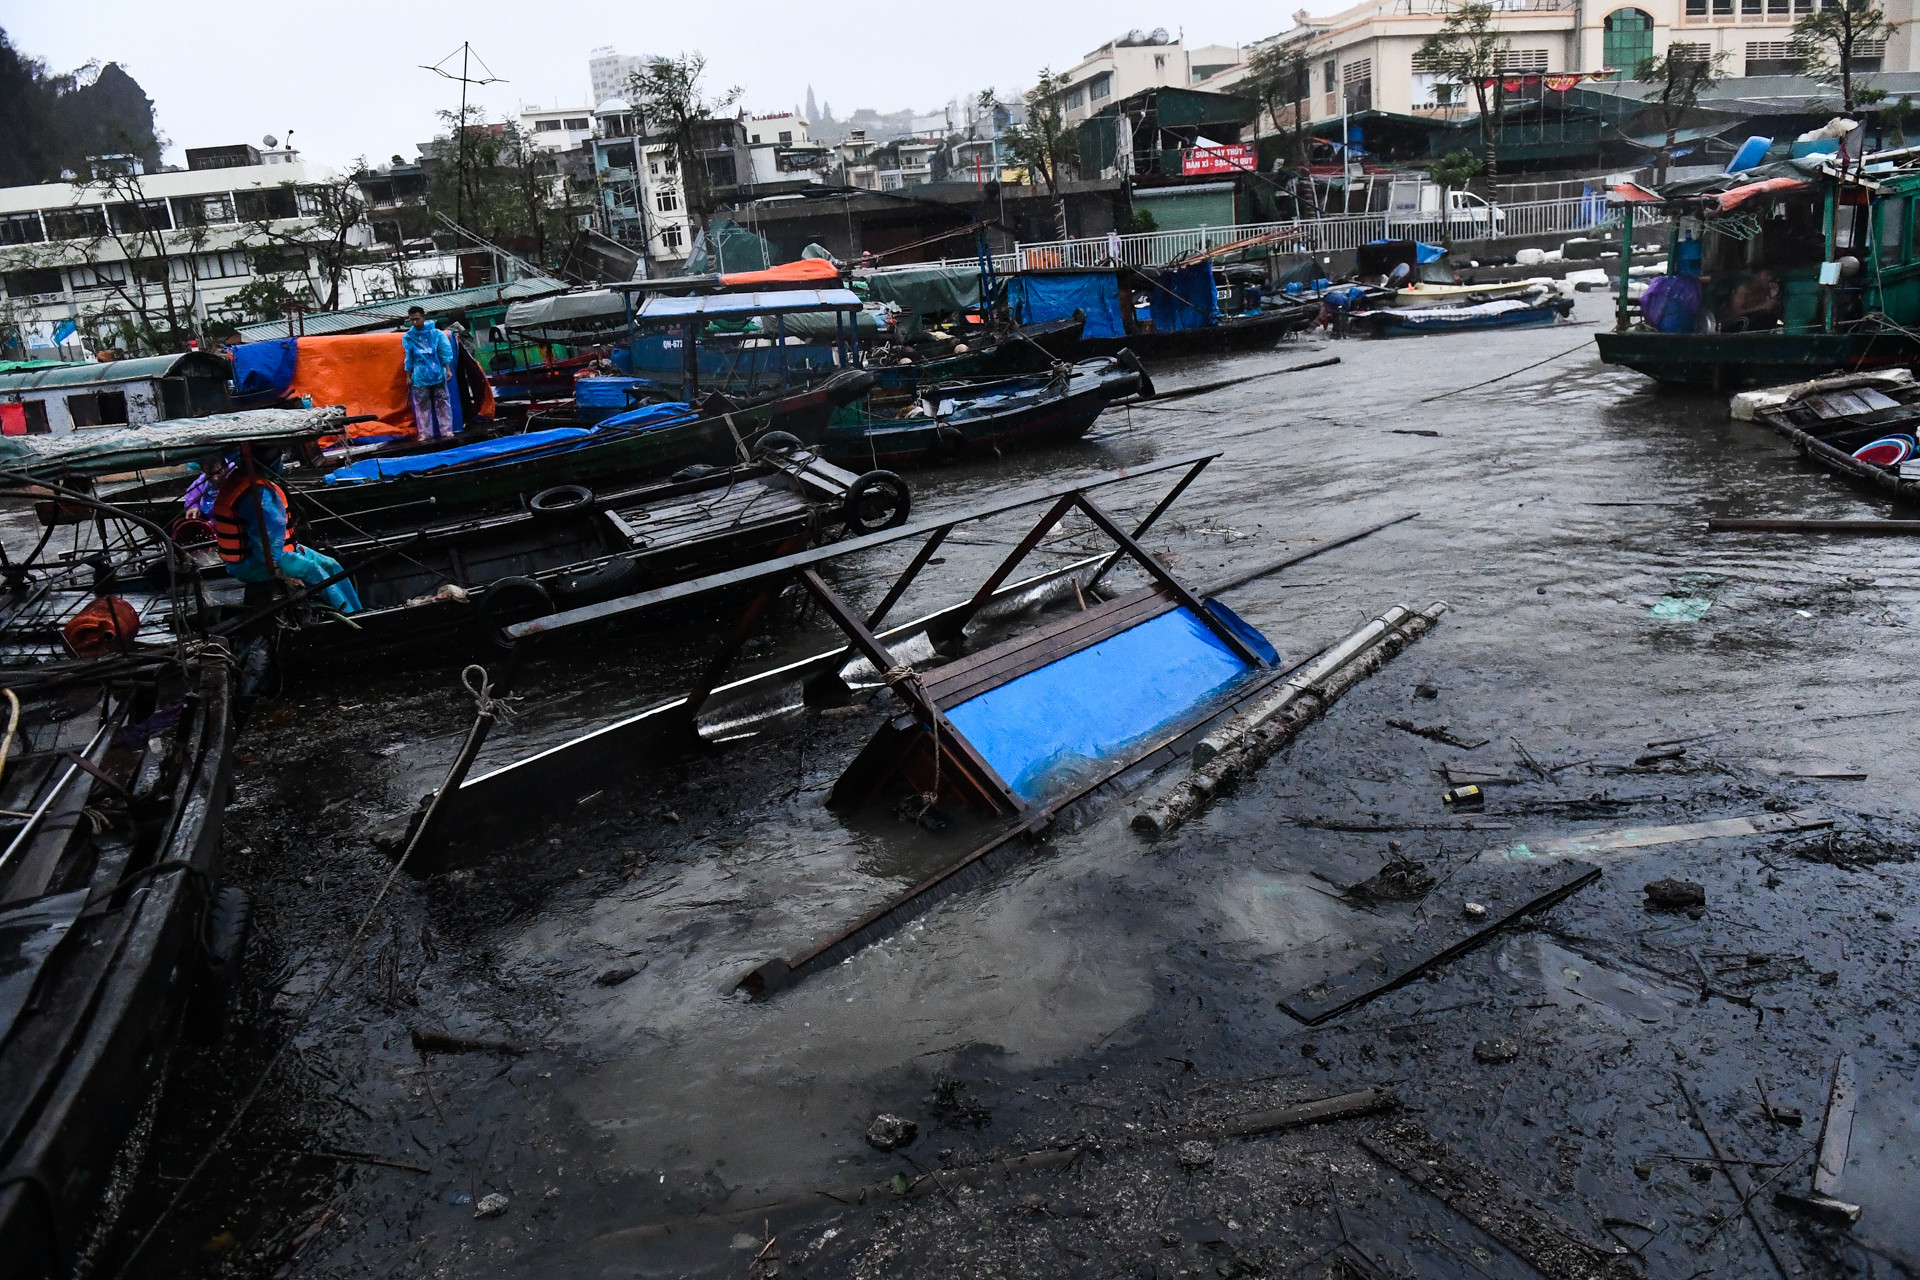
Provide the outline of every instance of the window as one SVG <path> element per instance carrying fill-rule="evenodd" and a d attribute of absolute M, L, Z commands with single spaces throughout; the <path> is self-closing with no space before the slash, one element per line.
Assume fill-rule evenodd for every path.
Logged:
<path fill-rule="evenodd" d="M 106 207 L 114 231 L 123 235 L 172 229 L 166 200 L 152 200 L 147 201 L 115 203 Z"/>
<path fill-rule="evenodd" d="M 131 264 L 133 278 L 142 285 L 159 285 L 171 278 L 178 280 L 181 276 L 178 270 L 173 269 L 173 260 L 163 257 L 134 259 Z"/>
<path fill-rule="evenodd" d="M 26 422 L 26 433 L 30 435 L 39 435 L 50 434 L 51 429 L 44 401 L 38 400 L 22 401 L 25 410 Z"/>
<path fill-rule="evenodd" d="M 1876 214 L 1879 219 L 1879 257 L 1882 264 L 1896 264 L 1902 260 L 1902 242 L 1905 229 L 1905 199 L 1901 197 L 1891 197 L 1880 202 L 1876 209 Z"/>
<path fill-rule="evenodd" d="M 252 250 L 252 261 L 255 269 L 262 273 L 273 272 L 304 272 L 308 265 L 307 251 L 304 247 L 296 245 L 272 245 Z"/>
<path fill-rule="evenodd" d="M 1331 95 L 1339 89 L 1337 64 L 1335 60 L 1329 59 L 1323 65 L 1324 92 Z"/>
<path fill-rule="evenodd" d="M 1746 43 L 1745 76 L 1796 76 L 1803 73 L 1806 63 L 1805 55 L 1794 41 L 1777 41 L 1751 42 Z"/>
<path fill-rule="evenodd" d="M 250 274 L 246 254 L 238 251 L 200 254 L 195 260 L 195 273 L 199 279 L 208 280 L 242 277 Z M 393 240 L 398 241 L 398 229 L 396 224 Z"/>
<path fill-rule="evenodd" d="M 670 226 L 663 229 L 660 236 L 661 243 L 665 252 L 676 253 L 680 251 L 684 242 L 682 229 L 678 226 Z"/>
<path fill-rule="evenodd" d="M 1642 62 L 1653 56 L 1653 19 L 1642 10 L 1628 8 L 1613 11 L 1604 19 L 1603 52 L 1603 66 L 1616 72 L 1616 78 L 1631 78 Z"/>
<path fill-rule="evenodd" d="M 677 211 L 681 206 L 679 194 L 674 188 L 662 188 L 656 192 L 655 202 L 657 210 L 663 213 Z"/>
<path fill-rule="evenodd" d="M 299 216 L 297 199 L 292 186 L 280 186 L 233 193 L 237 217 L 242 221 L 259 222 L 294 218 Z"/>
<path fill-rule="evenodd" d="M 750 144 L 757 145 L 761 144 L 761 138 L 759 134 L 752 134 L 750 137 Z"/>
<path fill-rule="evenodd" d="M 558 120 L 541 119 L 535 122 L 535 132 L 556 132 L 561 130 L 563 124 Z"/>
<path fill-rule="evenodd" d="M 128 278 L 125 264 L 118 262 L 101 262 L 71 267 L 70 272 L 72 286 L 75 291 L 105 289 L 126 285 Z"/>
<path fill-rule="evenodd" d="M 111 425 L 126 425 L 128 421 L 125 392 L 121 391 L 99 391 L 71 395 L 66 398 L 66 406 L 75 428 L 86 428 Z"/>
<path fill-rule="evenodd" d="M 1497 65 L 1500 71 L 1508 73 L 1543 73 L 1549 70 L 1549 52 L 1545 49 L 1507 49 L 1499 52 Z"/>
<path fill-rule="evenodd" d="M 33 211 L 0 216 L 0 244 L 17 245 L 43 242 L 46 237 L 39 214 Z"/>
<path fill-rule="evenodd" d="M 96 239 L 106 235 L 106 222 L 103 211 L 97 207 L 76 207 L 71 209 L 42 211 L 48 240 L 81 239 Z"/>
<path fill-rule="evenodd" d="M 20 298 L 37 295 L 65 293 L 62 274 L 59 269 L 47 268 L 4 272 L 4 282 L 9 297 Z"/>
<path fill-rule="evenodd" d="M 1675 60 L 1696 65 L 1709 65 L 1712 60 L 1712 51 L 1710 45 L 1703 43 L 1675 42 L 1669 47 Z"/>
<path fill-rule="evenodd" d="M 1691 21 L 1704 21 L 1708 15 L 1708 0 L 1686 0 L 1685 7 L 1685 17 Z"/>
<path fill-rule="evenodd" d="M 1371 59 L 1361 59 L 1344 65 L 1342 75 L 1345 110 L 1351 114 L 1371 110 Z"/>
<path fill-rule="evenodd" d="M 567 118 L 564 123 L 567 130 L 573 132 L 589 132 L 591 128 L 591 119 L 584 118 Z"/>
<path fill-rule="evenodd" d="M 1881 72 L 1886 48 L 1886 40 L 1879 40 L 1856 40 L 1850 60 L 1850 67 L 1853 74 Z"/>
<path fill-rule="evenodd" d="M 1067 93 L 1064 105 L 1066 110 L 1073 110 L 1081 108 L 1085 105 L 1085 91 L 1083 87 L 1076 87 Z"/>
<path fill-rule="evenodd" d="M 231 197 L 227 192 L 209 195 L 173 198 L 170 202 L 175 228 L 190 228 L 232 222 L 234 218 Z"/>
<path fill-rule="evenodd" d="M 791 145 L 793 141 L 793 135 L 791 131 L 783 131 L 778 134 L 778 140 L 781 145 Z"/>
<path fill-rule="evenodd" d="M 1088 87 L 1089 96 L 1094 101 L 1100 101 L 1110 97 L 1112 89 L 1112 73 L 1103 73 L 1090 80 Z"/>

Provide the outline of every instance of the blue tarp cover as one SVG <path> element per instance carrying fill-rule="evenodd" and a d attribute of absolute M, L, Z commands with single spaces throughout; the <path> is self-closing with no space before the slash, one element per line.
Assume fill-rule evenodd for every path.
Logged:
<path fill-rule="evenodd" d="M 1201 262 L 1162 275 L 1158 286 L 1149 293 L 1151 316 L 1155 332 L 1169 332 L 1215 326 L 1218 322 L 1218 306 L 1211 262 Z"/>
<path fill-rule="evenodd" d="M 229 349 L 233 364 L 236 397 L 243 400 L 258 398 L 280 398 L 287 395 L 295 374 L 298 344 L 297 339 L 287 338 L 239 344 Z"/>
<path fill-rule="evenodd" d="M 324 478 L 327 484 L 341 484 L 370 482 L 488 459 L 514 461 L 516 455 L 540 450 L 545 447 L 577 442 L 594 435 L 595 431 L 587 428 L 566 427 L 502 437 L 424 454 L 386 458 L 370 458 L 333 471 Z"/>
<path fill-rule="evenodd" d="M 663 402 L 638 408 L 606 418 L 600 425 L 604 427 L 621 427 L 629 429 L 655 429 L 673 425 L 693 419 L 690 408 L 685 402 Z"/>
<path fill-rule="evenodd" d="M 946 716 L 1019 796 L 1033 802 L 1066 787 L 1076 774 L 1193 712 L 1204 701 L 1245 674 L 1248 669 L 1191 610 L 1183 608 L 1162 615 L 1024 675 L 956 706 Z M 1273 651 L 1259 634 L 1215 601 L 1208 606 L 1265 656 Z"/>
<path fill-rule="evenodd" d="M 1414 241 L 1416 249 L 1416 260 L 1418 264 L 1427 264 L 1437 262 L 1446 256 L 1448 251 L 1444 247 L 1427 244 L 1423 242 Z M 1369 242 L 1366 244 L 1373 245 L 1396 243 L 1396 241 L 1382 239 Z"/>
<path fill-rule="evenodd" d="M 1084 338 L 1117 338 L 1125 335 L 1117 276 L 1111 272 L 1097 273 L 1010 277 L 1007 283 L 1009 305 L 1017 322 L 1023 324 L 1037 324 L 1070 318 L 1077 309 L 1085 314 Z"/>

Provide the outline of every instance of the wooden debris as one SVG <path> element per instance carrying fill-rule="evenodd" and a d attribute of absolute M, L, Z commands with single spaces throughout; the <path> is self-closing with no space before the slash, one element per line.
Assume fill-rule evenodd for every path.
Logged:
<path fill-rule="evenodd" d="M 1328 1098 L 1247 1113 L 1229 1118 L 1217 1126 L 1195 1132 L 1200 1136 L 1227 1137 L 1250 1137 L 1308 1125 L 1352 1118 L 1394 1108 L 1399 1104 L 1397 1084 L 1386 1084 Z"/>
<path fill-rule="evenodd" d="M 1675 1080 L 1713 1154 L 1714 1159 L 1742 1201 L 1741 1207 L 1758 1234 L 1762 1244 L 1779 1273 L 1790 1280 L 1803 1274 L 1798 1260 L 1789 1253 L 1783 1253 L 1774 1242 L 1753 1205 L 1755 1191 L 1749 1188 L 1738 1167 L 1741 1162 L 1729 1159 L 1722 1150 L 1699 1105 L 1684 1083 Z"/>
<path fill-rule="evenodd" d="M 1838 1198 L 1848 1157 L 1857 1096 L 1853 1064 L 1849 1055 L 1841 1054 L 1838 1058 L 1831 1078 L 1829 1097 L 1820 1135 L 1818 1160 L 1813 1179 L 1813 1190 L 1818 1196 Z"/>
<path fill-rule="evenodd" d="M 1907 536 L 1920 535 L 1920 520 L 1883 519 L 1714 518 L 1707 522 L 1708 532 L 1720 533 L 1729 532 L 1842 533 L 1875 536 Z"/>
<path fill-rule="evenodd" d="M 1429 918 L 1405 939 L 1386 947 L 1356 967 L 1280 999 L 1279 1007 L 1305 1024 L 1316 1025 L 1359 1006 L 1475 948 L 1505 928 L 1556 903 L 1600 877 L 1600 867 L 1576 862 L 1555 862 L 1516 867 L 1484 866 L 1477 875 L 1458 875 L 1448 884 L 1444 902 L 1429 901 Z M 1484 916 L 1466 915 L 1464 908 L 1467 902 L 1497 902 Z"/>
<path fill-rule="evenodd" d="M 1385 722 L 1390 726 L 1408 733 L 1465 750 L 1472 750 L 1489 743 L 1490 739 L 1467 740 L 1451 733 L 1446 725 L 1419 726 L 1407 720 L 1390 719 Z"/>
<path fill-rule="evenodd" d="M 413 1048 L 423 1055 L 434 1053 L 494 1053 L 519 1056 L 525 1052 L 523 1048 L 508 1042 L 471 1038 L 444 1032 L 411 1028 L 410 1033 Z"/>
<path fill-rule="evenodd" d="M 1366 1150 L 1482 1230 L 1550 1280 L 1608 1280 L 1633 1274 L 1620 1254 L 1582 1238 L 1578 1232 L 1543 1205 L 1485 1167 L 1464 1158 L 1439 1141 L 1415 1119 L 1392 1120 L 1359 1140 Z"/>
<path fill-rule="evenodd" d="M 1664 826 L 1622 828 L 1576 836 L 1516 844 L 1501 856 L 1517 859 L 1549 858 L 1587 855 L 1694 840 L 1775 834 L 1834 826 L 1834 819 L 1811 810 L 1797 810 L 1784 813 L 1766 813 L 1695 823 Z"/>

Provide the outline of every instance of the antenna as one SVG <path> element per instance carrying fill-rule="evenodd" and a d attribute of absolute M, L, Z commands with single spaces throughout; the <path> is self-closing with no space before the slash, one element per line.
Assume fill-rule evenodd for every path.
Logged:
<path fill-rule="evenodd" d="M 471 50 L 470 42 L 463 42 L 460 48 L 433 65 L 422 64 L 422 68 L 461 84 L 461 100 L 458 118 L 458 180 L 456 184 L 456 222 L 464 224 L 464 197 L 467 178 L 466 154 L 468 125 L 467 118 L 467 99 L 469 86 L 481 86 L 506 82 L 504 78 L 495 76 L 481 58 Z M 460 58 L 460 74 L 454 75 L 446 66 L 457 52 Z M 470 76 L 471 62 L 478 62 L 484 75 L 478 78 Z"/>

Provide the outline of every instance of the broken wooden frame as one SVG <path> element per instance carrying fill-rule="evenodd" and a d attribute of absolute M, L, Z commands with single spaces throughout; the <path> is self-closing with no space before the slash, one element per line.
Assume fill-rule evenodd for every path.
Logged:
<path fill-rule="evenodd" d="M 556 817 L 556 806 L 630 779 L 649 752 L 697 743 L 696 717 L 717 695 L 744 696 L 752 689 L 832 675 L 859 656 L 875 661 L 883 676 L 896 666 L 889 648 L 918 634 L 955 635 L 986 608 L 1092 569 L 1083 586 L 1098 581 L 1127 551 L 1093 554 L 1043 574 L 1008 584 L 1019 559 L 1009 557 L 967 601 L 893 628 L 877 630 L 940 545 L 958 526 L 1051 501 L 1046 527 L 1056 526 L 1069 499 L 1089 503 L 1088 490 L 1177 470 L 1182 475 L 1126 537 L 1133 546 L 1219 453 L 1204 453 L 1086 476 L 1062 485 L 1037 486 L 987 504 L 749 566 L 539 618 L 504 629 L 506 638 L 520 642 L 722 590 L 759 586 L 759 592 L 691 692 L 458 784 L 431 831 L 421 833 L 413 866 L 425 873 L 475 861 L 464 846 L 499 837 L 502 822 L 518 814 Z M 720 683 L 753 632 L 757 616 L 794 577 L 818 600 L 822 589 L 835 602 L 828 610 L 852 643 L 745 679 Z M 917 537 L 926 540 L 871 614 L 862 619 L 813 571 L 816 566 L 854 553 Z M 932 703 L 914 697 L 918 676 L 893 686 L 912 712 L 925 715 Z M 1003 795 L 1005 786 L 986 769 L 972 775 L 984 794 Z"/>

